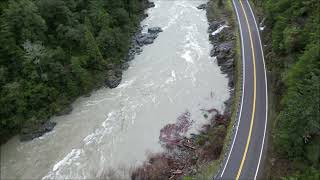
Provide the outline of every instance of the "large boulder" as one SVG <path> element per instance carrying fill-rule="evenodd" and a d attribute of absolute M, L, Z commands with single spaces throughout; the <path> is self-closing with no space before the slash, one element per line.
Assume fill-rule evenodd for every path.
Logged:
<path fill-rule="evenodd" d="M 233 68 L 232 67 L 222 66 L 220 68 L 223 73 L 228 74 L 233 72 Z"/>
<path fill-rule="evenodd" d="M 216 31 L 215 30 L 210 33 L 209 36 L 210 41 L 214 44 L 228 41 L 231 41 L 235 39 L 235 37 L 231 28 L 227 27 L 223 28 L 219 33 L 213 34 L 212 32 Z"/>
<path fill-rule="evenodd" d="M 136 47 L 140 47 L 148 44 L 152 44 L 156 38 L 157 38 L 159 33 L 163 31 L 162 30 L 160 27 L 151 27 L 153 28 L 148 28 L 148 32 L 146 33 L 139 33 L 134 36 L 133 44 L 136 46 L 131 48 L 134 49 Z M 138 53 L 140 52 L 136 52 L 134 53 Z"/>
<path fill-rule="evenodd" d="M 157 33 L 143 33 L 136 36 L 136 41 L 139 46 L 147 45 L 148 44 L 152 44 L 157 37 L 158 36 Z"/>
<path fill-rule="evenodd" d="M 151 44 L 155 41 L 154 40 L 153 38 L 148 38 L 144 40 L 143 44 L 146 45 Z"/>
<path fill-rule="evenodd" d="M 141 49 L 140 48 L 138 45 L 134 47 L 131 47 L 131 48 L 128 53 L 125 59 L 125 61 L 130 61 L 134 59 L 135 55 L 135 54 L 139 53 Z"/>
<path fill-rule="evenodd" d="M 155 6 L 154 2 L 149 2 L 148 0 L 147 4 L 147 8 L 151 8 L 155 7 Z"/>
<path fill-rule="evenodd" d="M 226 54 L 230 53 L 233 48 L 233 43 L 231 42 L 226 42 L 222 43 L 215 47 L 215 54 L 218 55 L 220 53 L 224 53 Z"/>
<path fill-rule="evenodd" d="M 209 23 L 208 32 L 210 34 L 217 30 L 222 24 L 222 22 L 214 21 L 213 21 Z"/>
<path fill-rule="evenodd" d="M 23 141 L 30 141 L 36 138 L 40 137 L 46 133 L 52 131 L 56 125 L 56 122 L 47 121 L 43 121 L 45 122 L 39 124 L 28 127 L 23 128 L 20 135 L 20 140 Z"/>
<path fill-rule="evenodd" d="M 219 65 L 225 61 L 227 59 L 233 58 L 234 54 L 233 50 L 234 46 L 232 42 L 224 42 L 226 43 L 222 43 L 214 47 L 211 53 L 211 55 L 216 56 L 218 61 L 218 63 Z"/>
<path fill-rule="evenodd" d="M 207 4 L 202 4 L 198 6 L 197 9 L 204 10 L 206 10 L 207 6 Z"/>
<path fill-rule="evenodd" d="M 147 40 L 150 41 L 150 39 L 153 41 L 148 35 L 147 33 L 142 33 L 144 34 L 140 34 L 136 36 L 136 41 L 139 46 L 141 46 L 145 45 Z M 147 39 L 150 38 L 149 40 Z"/>
<path fill-rule="evenodd" d="M 234 59 L 232 58 L 227 60 L 221 65 L 224 66 L 228 68 L 232 68 L 234 65 Z"/>
<path fill-rule="evenodd" d="M 163 31 L 161 27 L 150 27 L 152 28 L 148 28 L 148 33 L 155 34 L 159 33 Z"/>
<path fill-rule="evenodd" d="M 108 70 L 107 73 L 105 83 L 106 86 L 110 88 L 114 88 L 118 86 L 121 82 L 122 78 L 122 70 L 120 69 L 118 70 Z"/>
<path fill-rule="evenodd" d="M 215 47 L 216 49 L 215 45 L 211 50 L 210 53 L 210 57 L 212 57 L 216 56 L 216 51 Z"/>
<path fill-rule="evenodd" d="M 143 50 L 139 47 L 135 47 L 137 48 L 135 50 L 137 54 L 140 54 L 142 51 Z"/>

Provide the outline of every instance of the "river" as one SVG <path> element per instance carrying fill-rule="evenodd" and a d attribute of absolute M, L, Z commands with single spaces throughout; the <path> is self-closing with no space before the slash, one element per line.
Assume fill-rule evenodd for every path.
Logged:
<path fill-rule="evenodd" d="M 140 164 L 147 158 L 147 154 L 151 152 L 160 152 L 162 149 L 159 143 L 159 132 L 166 124 L 175 122 L 178 116 L 187 111 L 191 113 L 191 117 L 194 122 L 189 133 L 196 132 L 207 120 L 200 109 L 215 108 L 224 111 L 224 101 L 229 98 L 228 78 L 222 74 L 215 60 L 208 55 L 211 48 L 207 32 L 208 26 L 205 11 L 196 9 L 197 6 L 206 2 L 207 0 L 187 1 L 169 0 L 154 0 L 156 7 L 148 10 L 149 16 L 141 23 L 145 28 L 149 27 L 160 26 L 163 30 L 153 44 L 143 47 L 143 52 L 130 62 L 130 68 L 124 72 L 122 83 L 115 89 L 102 88 L 92 93 L 90 97 L 80 97 L 73 104 L 73 110 L 69 115 L 53 117 L 52 121 L 59 122 L 53 131 L 29 142 L 19 142 L 18 137 L 13 138 L 1 147 L 1 179 L 85 179 L 99 177 L 105 170 L 110 168 L 127 177 L 129 168 Z"/>

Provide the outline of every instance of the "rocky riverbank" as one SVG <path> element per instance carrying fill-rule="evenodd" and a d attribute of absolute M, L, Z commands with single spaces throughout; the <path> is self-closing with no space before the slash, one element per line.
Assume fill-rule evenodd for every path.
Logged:
<path fill-rule="evenodd" d="M 148 28 L 147 34 L 142 32 L 143 28 L 144 27 L 139 27 L 139 28 L 138 32 L 134 35 L 131 41 L 131 47 L 129 51 L 127 56 L 124 59 L 119 65 L 109 64 L 107 68 L 108 68 L 106 76 L 105 85 L 110 88 L 114 88 L 118 86 L 121 82 L 122 78 L 122 73 L 123 71 L 128 69 L 129 67 L 129 62 L 134 59 L 135 55 L 139 55 L 142 51 L 142 47 L 146 45 L 152 44 L 162 30 L 160 27 L 154 27 Z"/>
<path fill-rule="evenodd" d="M 224 114 L 231 115 L 231 107 L 234 94 L 235 80 L 235 31 L 231 22 L 231 18 L 227 11 L 223 8 L 219 8 L 219 2 L 211 0 L 207 4 L 203 4 L 197 7 L 198 9 L 202 10 L 206 10 L 209 27 L 208 29 L 209 39 L 213 47 L 210 52 L 210 57 L 214 57 L 223 74 L 226 74 L 229 80 L 228 85 L 230 89 L 230 98 L 225 102 L 226 108 Z M 226 6 L 222 3 L 220 6 Z"/>
<path fill-rule="evenodd" d="M 191 176 L 197 174 L 202 166 L 206 165 L 212 161 L 218 159 L 221 153 L 226 133 L 226 129 L 228 125 L 228 116 L 221 114 L 215 109 L 209 109 L 204 111 L 203 109 L 204 117 L 208 118 L 210 124 L 204 125 L 198 134 L 191 134 L 191 138 L 184 135 L 188 130 L 193 121 L 190 118 L 190 113 L 186 112 L 177 118 L 176 124 L 169 124 L 161 129 L 159 138 L 160 142 L 165 150 L 164 153 L 152 154 L 144 164 L 133 171 L 130 178 L 134 180 L 161 179 L 180 179 L 184 176 Z"/>
<path fill-rule="evenodd" d="M 181 179 L 185 176 L 196 176 L 202 168 L 207 166 L 211 162 L 220 158 L 227 133 L 227 127 L 229 126 L 231 117 L 235 83 L 235 38 L 233 24 L 229 23 L 230 17 L 226 12 L 222 11 L 219 15 L 211 16 L 218 13 L 214 12 L 217 8 L 217 2 L 210 1 L 206 4 L 203 4 L 197 7 L 200 10 L 206 10 L 209 24 L 208 32 L 210 41 L 213 47 L 210 53 L 210 57 L 215 57 L 214 59 L 220 67 L 221 71 L 230 79 L 228 83 L 230 90 L 231 97 L 225 103 L 225 110 L 222 114 L 215 109 L 203 110 L 205 118 L 209 119 L 209 124 L 203 126 L 198 135 L 194 134 L 189 137 L 183 136 L 188 129 L 190 122 L 188 111 L 181 115 L 175 124 L 167 124 L 160 132 L 159 140 L 165 149 L 164 153 L 152 154 L 144 164 L 133 171 L 131 175 L 131 179 Z"/>
<path fill-rule="evenodd" d="M 110 63 L 106 66 L 106 76 L 104 84 L 106 87 L 113 88 L 117 87 L 121 83 L 123 71 L 128 69 L 129 65 L 129 61 L 133 60 L 136 54 L 140 54 L 142 51 L 142 47 L 149 44 L 152 44 L 157 37 L 160 32 L 162 32 L 162 29 L 158 27 L 153 27 L 149 28 L 147 33 L 142 33 L 143 27 L 138 27 L 136 33 L 132 37 L 131 42 L 131 46 L 127 56 L 118 64 L 114 64 Z M 21 129 L 20 136 L 20 141 L 30 141 L 36 138 L 40 137 L 46 133 L 52 131 L 57 123 L 49 120 L 42 120 L 41 124 L 37 123 L 33 125 L 29 125 L 29 126 Z M 72 112 L 72 108 L 70 104 L 63 110 L 55 115 L 59 116 L 66 115 Z M 144 6 L 146 10 L 155 6 L 155 4 L 146 0 Z M 149 15 L 144 12 L 140 17 L 140 22 Z M 83 96 L 90 96 L 90 94 L 87 94 Z"/>
<path fill-rule="evenodd" d="M 225 114 L 231 115 L 231 107 L 234 94 L 235 80 L 235 58 L 234 60 L 235 54 L 235 40 L 234 31 L 230 24 L 225 20 L 221 20 L 223 21 L 211 21 L 210 23 L 208 33 L 209 31 L 209 37 L 211 44 L 212 42 L 213 47 L 210 53 L 210 57 L 215 57 L 217 63 L 220 67 L 220 69 L 223 73 L 227 75 L 228 79 L 229 80 L 228 85 L 230 89 L 230 99 L 225 102 L 226 107 L 225 112 Z"/>

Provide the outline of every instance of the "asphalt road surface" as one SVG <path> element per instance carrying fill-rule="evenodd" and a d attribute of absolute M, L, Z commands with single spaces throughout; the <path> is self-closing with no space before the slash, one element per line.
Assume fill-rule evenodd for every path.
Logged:
<path fill-rule="evenodd" d="M 263 158 L 266 134 L 268 105 L 266 72 L 265 67 L 262 48 L 258 26 L 248 0 L 233 0 L 233 5 L 237 16 L 241 37 L 242 50 L 243 80 L 243 90 L 241 100 L 240 110 L 232 143 L 223 165 L 216 178 L 225 180 L 234 179 L 248 180 L 255 179 L 263 179 L 261 173 L 261 163 Z"/>

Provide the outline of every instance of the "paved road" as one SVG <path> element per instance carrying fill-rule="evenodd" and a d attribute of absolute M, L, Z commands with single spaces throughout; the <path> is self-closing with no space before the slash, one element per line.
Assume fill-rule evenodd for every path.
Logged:
<path fill-rule="evenodd" d="M 216 178 L 225 180 L 234 179 L 243 179 L 247 180 L 256 179 L 263 179 L 259 173 L 260 163 L 263 156 L 267 122 L 267 82 L 262 47 L 259 32 L 256 21 L 248 0 L 233 0 L 234 8 L 236 12 L 241 36 L 242 50 L 243 74 L 243 91 L 240 109 L 239 116 L 233 140 L 228 154 L 221 169 Z"/>

